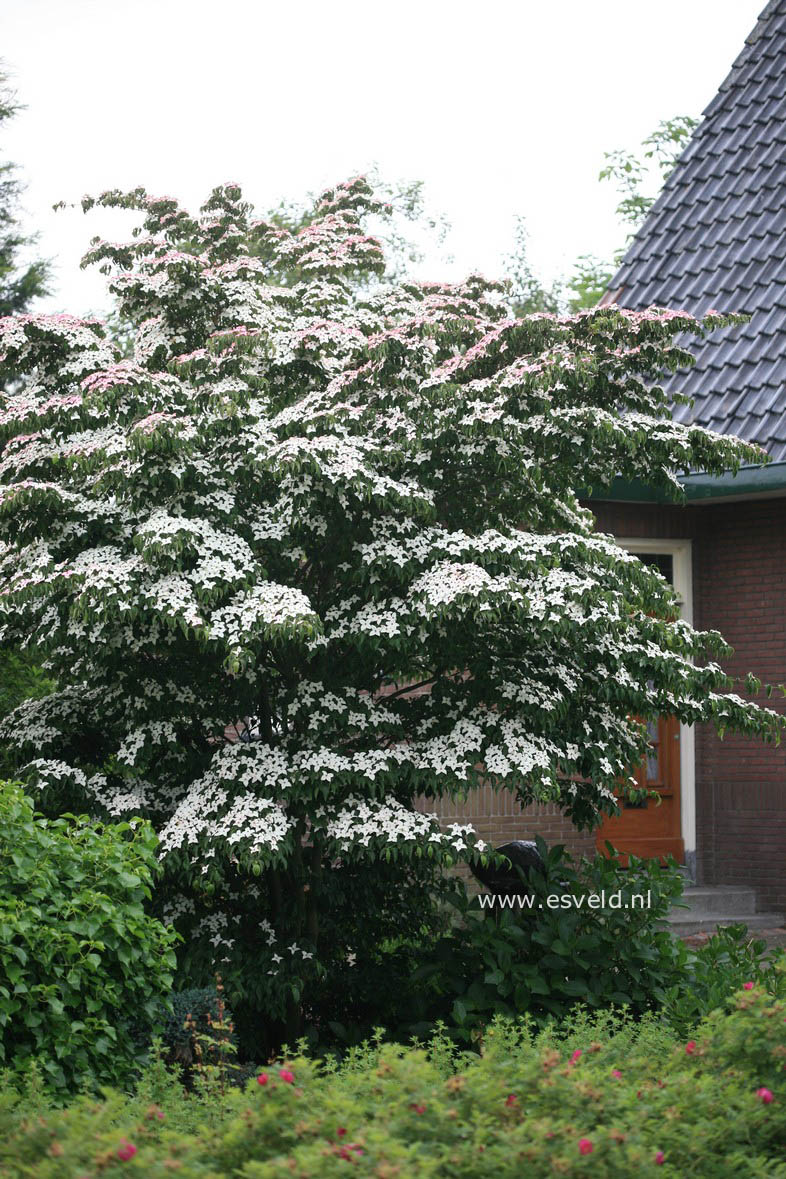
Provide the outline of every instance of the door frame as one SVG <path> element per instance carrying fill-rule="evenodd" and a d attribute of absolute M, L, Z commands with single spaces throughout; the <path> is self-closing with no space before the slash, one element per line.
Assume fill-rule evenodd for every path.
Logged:
<path fill-rule="evenodd" d="M 615 536 L 614 540 L 623 549 L 632 552 L 671 554 L 673 563 L 673 586 L 679 600 L 680 618 L 693 625 L 693 584 L 692 541 L 688 539 L 670 539 L 621 537 Z M 696 842 L 695 738 L 694 726 L 680 723 L 680 772 L 681 786 L 680 809 L 681 833 L 685 851 L 685 861 L 692 875 L 695 862 Z"/>

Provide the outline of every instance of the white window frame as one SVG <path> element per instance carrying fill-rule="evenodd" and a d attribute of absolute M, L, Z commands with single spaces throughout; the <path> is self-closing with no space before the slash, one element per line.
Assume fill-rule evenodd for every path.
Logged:
<path fill-rule="evenodd" d="M 680 603 L 680 617 L 692 625 L 693 613 L 692 542 L 688 539 L 671 539 L 615 537 L 616 543 L 627 551 L 671 555 L 673 563 L 673 586 Z M 679 735 L 680 745 L 681 833 L 686 854 L 696 852 L 695 742 L 694 726 L 680 723 Z"/>

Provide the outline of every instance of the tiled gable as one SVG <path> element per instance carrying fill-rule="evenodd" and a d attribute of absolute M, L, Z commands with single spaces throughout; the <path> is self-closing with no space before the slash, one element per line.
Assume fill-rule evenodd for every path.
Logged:
<path fill-rule="evenodd" d="M 771 0 L 702 120 L 629 249 L 608 291 L 620 305 L 637 310 L 653 304 L 703 313 L 712 308 L 751 314 L 750 324 L 717 333 L 705 342 L 691 345 L 697 360 L 694 368 L 668 378 L 675 389 L 695 398 L 694 407 L 677 406 L 674 417 L 760 443 L 776 461 L 786 461 L 786 0 Z"/>

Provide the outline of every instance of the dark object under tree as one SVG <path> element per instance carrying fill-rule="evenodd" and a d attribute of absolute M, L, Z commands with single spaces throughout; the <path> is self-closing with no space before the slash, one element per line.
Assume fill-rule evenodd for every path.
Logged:
<path fill-rule="evenodd" d="M 471 865 L 472 874 L 492 893 L 502 895 L 518 894 L 527 891 L 526 883 L 528 873 L 533 870 L 544 876 L 546 871 L 545 863 L 534 841 L 516 840 L 495 848 L 495 861 L 484 866 L 479 863 Z M 505 857 L 508 863 L 501 863 L 498 857 Z"/>

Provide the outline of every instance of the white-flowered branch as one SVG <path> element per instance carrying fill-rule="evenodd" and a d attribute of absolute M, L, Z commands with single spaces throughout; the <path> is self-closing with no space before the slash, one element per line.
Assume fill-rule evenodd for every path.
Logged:
<path fill-rule="evenodd" d="M 673 489 L 682 470 L 721 471 L 761 457 L 755 447 L 672 421 L 657 374 L 690 361 L 684 341 L 730 321 L 712 313 L 702 323 L 683 312 L 602 308 L 568 318 L 508 316 L 503 285 L 472 276 L 462 284 L 386 283 L 380 244 L 364 230 L 366 216 L 382 212 L 360 177 L 323 194 L 309 226 L 296 233 L 257 220 L 233 183 L 215 190 L 197 218 L 168 198 L 114 192 L 83 203 L 138 209 L 141 227 L 129 243 L 94 242 L 86 259 L 107 271 L 121 314 L 135 329 L 134 358 L 122 359 L 101 324 L 65 316 L 22 316 L 0 320 L 0 374 L 10 382 L 0 410 L 0 618 L 3 641 L 42 651 L 59 686 L 51 696 L 23 704 L 2 726 L 34 783 L 109 816 L 148 815 L 160 831 L 162 853 L 209 873 L 220 863 L 282 868 L 307 844 L 329 858 L 429 855 L 451 860 L 476 856 L 483 846 L 468 827 L 445 829 L 413 805 L 418 796 L 458 795 L 482 780 L 516 789 L 523 800 L 556 800 L 580 823 L 591 823 L 643 753 L 642 719 L 664 713 L 771 737 L 779 730 L 776 714 L 732 693 L 718 663 L 723 641 L 674 620 L 674 598 L 662 579 L 594 530 L 575 490 L 607 484 L 619 473 Z"/>

